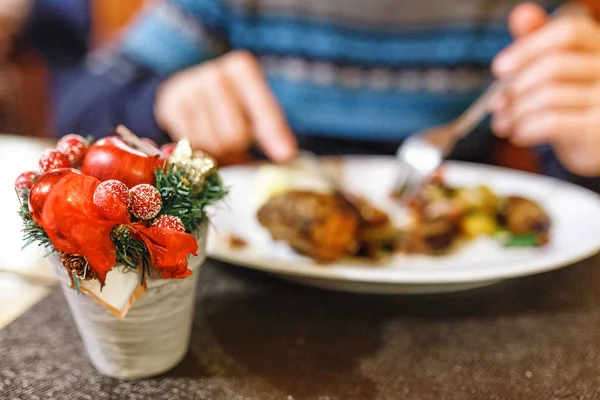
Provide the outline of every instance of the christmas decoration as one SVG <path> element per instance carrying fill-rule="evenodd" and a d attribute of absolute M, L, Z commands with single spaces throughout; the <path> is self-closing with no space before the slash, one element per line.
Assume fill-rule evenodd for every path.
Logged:
<path fill-rule="evenodd" d="M 181 232 L 185 232 L 185 227 L 183 223 L 180 218 L 175 216 L 169 215 L 163 215 L 158 218 L 155 221 L 152 225 L 160 228 L 164 228 L 172 230 Z"/>
<path fill-rule="evenodd" d="M 47 173 L 40 175 L 32 171 L 21 174 L 14 183 L 21 202 L 19 213 L 23 221 L 23 233 L 27 244 L 37 243 L 53 252 L 70 278 L 74 288 L 90 295 L 117 316 L 123 318 L 135 300 L 146 293 L 146 281 L 156 279 L 184 279 L 192 273 L 188 266 L 188 256 L 198 254 L 197 229 L 208 219 L 205 213 L 206 207 L 220 200 L 226 195 L 213 160 L 203 155 L 192 153 L 188 142 L 169 146 L 180 150 L 172 163 L 153 143 L 140 139 L 124 127 L 118 127 L 117 132 L 121 137 L 112 136 L 101 139 L 88 148 L 88 141 L 75 134 L 68 135 L 59 141 L 57 148 L 47 150 L 40 160 L 40 168 Z M 114 289 L 127 291 L 118 296 L 111 290 L 103 290 L 109 273 L 113 274 Z M 120 279 L 121 274 L 134 273 L 140 287 L 131 289 L 132 277 Z M 82 170 L 57 166 L 81 164 Z"/>
<path fill-rule="evenodd" d="M 44 153 L 40 158 L 39 163 L 39 167 L 42 172 L 46 173 L 62 168 L 67 168 L 71 167 L 71 163 L 67 155 L 55 149 L 47 149 Z"/>
<path fill-rule="evenodd" d="M 15 188 L 20 196 L 22 196 L 25 190 L 30 190 L 35 182 L 39 175 L 37 172 L 32 171 L 28 171 L 20 174 L 15 181 Z"/>
<path fill-rule="evenodd" d="M 184 170 L 177 169 L 171 164 L 166 172 L 159 170 L 156 171 L 157 188 L 161 194 L 163 205 L 160 214 L 177 216 L 181 219 L 187 232 L 194 232 L 207 217 L 204 211 L 207 205 L 215 203 L 226 196 L 227 192 L 224 188 L 218 173 L 214 172 L 207 176 L 203 190 L 199 192 L 192 191 L 190 178 Z"/>
<path fill-rule="evenodd" d="M 57 144 L 56 149 L 60 152 L 68 156 L 68 157 L 72 166 L 78 166 L 82 163 L 87 151 L 88 147 L 88 141 L 80 135 L 74 134 L 68 134 L 60 139 Z"/>
<path fill-rule="evenodd" d="M 92 176 L 102 181 L 109 180 L 118 180 L 122 182 L 130 188 L 142 183 L 155 185 L 155 170 L 160 169 L 164 167 L 165 161 L 160 159 L 159 155 L 151 156 L 141 151 L 134 148 L 125 142 L 120 138 L 114 136 L 101 139 L 91 146 L 88 150 L 82 166 L 82 173 Z"/>
<path fill-rule="evenodd" d="M 162 200 L 160 192 L 154 186 L 147 184 L 140 184 L 130 189 L 130 195 L 129 210 L 134 217 L 141 220 L 149 220 L 155 217 L 160 212 L 162 205 Z"/>
<path fill-rule="evenodd" d="M 193 192 L 202 191 L 206 178 L 212 174 L 216 169 L 216 163 L 214 159 L 200 151 L 192 151 L 191 145 L 189 139 L 184 139 L 178 143 L 168 161 L 174 165 L 175 170 L 179 170 L 184 171 L 190 183 Z"/>
<path fill-rule="evenodd" d="M 19 212 L 23 225 L 23 236 L 26 246 L 34 243 L 46 249 L 50 266 L 62 289 L 91 362 L 102 374 L 123 379 L 143 378 L 162 373 L 177 365 L 188 350 L 199 267 L 205 258 L 206 231 L 208 224 L 207 207 L 222 199 L 227 193 L 214 166 L 200 174 L 201 166 L 193 154 L 176 167 L 153 143 L 139 138 L 121 125 L 115 132 L 121 137 L 109 136 L 90 145 L 77 135 L 68 135 L 59 142 L 56 149 L 46 151 L 40 161 L 41 175 L 31 171 L 21 174 L 14 183 L 20 203 Z M 58 168 L 63 165 L 78 167 L 81 163 L 81 170 L 70 167 Z"/>
<path fill-rule="evenodd" d="M 129 191 L 125 184 L 116 180 L 108 180 L 99 184 L 94 193 L 93 199 L 93 203 L 100 208 L 107 218 L 112 219 L 121 215 L 128 210 L 130 198 Z"/>
<path fill-rule="evenodd" d="M 76 278 L 87 281 L 91 280 L 95 278 L 94 273 L 90 267 L 89 263 L 85 257 L 80 255 L 76 255 L 65 253 L 61 253 L 60 257 L 64 267 L 66 268 L 68 272 L 76 277 Z"/>

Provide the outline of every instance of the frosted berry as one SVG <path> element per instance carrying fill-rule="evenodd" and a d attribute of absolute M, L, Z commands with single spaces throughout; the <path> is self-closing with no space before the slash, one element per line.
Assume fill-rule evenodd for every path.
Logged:
<path fill-rule="evenodd" d="M 129 190 L 125 184 L 116 180 L 109 180 L 103 182 L 98 185 L 94 193 L 93 200 L 94 204 L 98 206 L 103 212 L 106 217 L 110 219 L 118 219 L 127 216 L 130 198 Z"/>
<path fill-rule="evenodd" d="M 140 184 L 130 189 L 130 195 L 129 210 L 133 216 L 141 220 L 148 220 L 153 218 L 160 212 L 162 205 L 162 199 L 158 190 L 153 186 L 149 184 Z"/>
<path fill-rule="evenodd" d="M 20 174 L 17 178 L 14 185 L 19 195 L 23 194 L 24 189 L 30 190 L 36 180 L 40 175 L 36 172 L 32 171 L 28 171 Z"/>
<path fill-rule="evenodd" d="M 160 228 L 164 228 L 180 232 L 185 232 L 185 228 L 182 220 L 178 217 L 170 215 L 164 215 L 157 218 L 152 225 Z"/>
<path fill-rule="evenodd" d="M 62 153 L 55 149 L 47 149 L 40 158 L 39 163 L 39 167 L 42 172 L 46 173 L 62 168 L 67 168 L 71 167 L 71 163 L 68 156 L 66 154 Z"/>
<path fill-rule="evenodd" d="M 59 140 L 57 144 L 56 149 L 62 153 L 66 154 L 69 158 L 71 164 L 76 166 L 82 164 L 84 158 L 87 152 L 88 147 L 88 143 L 86 139 L 79 135 L 75 134 L 70 134 L 63 137 Z"/>

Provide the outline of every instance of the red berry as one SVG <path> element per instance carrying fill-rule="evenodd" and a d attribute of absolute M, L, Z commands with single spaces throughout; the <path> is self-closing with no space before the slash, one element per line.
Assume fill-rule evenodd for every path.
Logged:
<path fill-rule="evenodd" d="M 62 168 L 67 168 L 71 167 L 71 163 L 68 156 L 66 154 L 62 153 L 55 149 L 47 149 L 40 158 L 39 163 L 40 170 L 45 173 L 46 173 Z"/>
<path fill-rule="evenodd" d="M 130 195 L 127 186 L 122 182 L 115 180 L 109 180 L 99 184 L 94 193 L 93 200 L 94 204 L 100 208 L 106 217 L 112 220 L 119 219 L 128 213 Z"/>
<path fill-rule="evenodd" d="M 72 165 L 80 165 L 83 161 L 88 149 L 88 143 L 86 139 L 79 135 L 75 134 L 68 134 L 60 139 L 57 144 L 56 149 L 62 153 L 66 154 L 69 158 Z"/>
<path fill-rule="evenodd" d="M 173 153 L 176 147 L 176 143 L 167 143 L 160 147 L 160 150 L 162 154 L 162 159 L 169 159 Z"/>
<path fill-rule="evenodd" d="M 130 197 L 129 210 L 133 216 L 141 220 L 148 220 L 153 218 L 160 212 L 162 205 L 162 199 L 158 190 L 153 186 L 149 184 L 140 184 L 130 189 Z"/>
<path fill-rule="evenodd" d="M 17 178 L 15 182 L 15 187 L 19 195 L 22 195 L 24 189 L 30 190 L 35 182 L 40 175 L 36 172 L 32 171 L 28 171 L 20 174 Z"/>
<path fill-rule="evenodd" d="M 164 228 L 180 232 L 185 232 L 185 228 L 182 220 L 178 217 L 170 215 L 164 215 L 157 218 L 152 225 L 160 228 Z"/>

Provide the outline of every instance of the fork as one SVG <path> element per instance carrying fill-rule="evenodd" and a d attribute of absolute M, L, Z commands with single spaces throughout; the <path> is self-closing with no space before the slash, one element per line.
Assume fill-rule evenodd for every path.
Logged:
<path fill-rule="evenodd" d="M 415 196 L 454 148 L 457 142 L 471 132 L 489 113 L 490 100 L 507 87 L 508 82 L 502 81 L 494 81 L 463 113 L 454 120 L 444 125 L 428 129 L 411 136 L 402 143 L 396 152 L 397 164 L 396 178 L 392 192 L 400 201 L 405 203 Z M 567 3 L 556 9 L 552 16 L 554 18 L 565 16 L 588 14 L 587 8 L 581 4 Z"/>
<path fill-rule="evenodd" d="M 321 158 L 314 153 L 303 149 L 298 151 L 295 161 L 310 169 L 316 174 L 322 178 L 331 189 L 334 192 L 338 194 L 347 202 L 353 205 L 353 196 L 344 189 L 342 185 L 338 180 L 338 179 L 331 174 L 328 168 L 322 163 Z"/>

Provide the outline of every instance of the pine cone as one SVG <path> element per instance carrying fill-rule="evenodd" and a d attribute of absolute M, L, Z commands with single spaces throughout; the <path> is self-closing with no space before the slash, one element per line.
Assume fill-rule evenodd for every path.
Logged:
<path fill-rule="evenodd" d="M 81 255 L 75 255 L 66 253 L 62 253 L 60 255 L 63 265 L 69 273 L 74 274 L 77 278 L 88 281 L 94 279 L 95 275 L 93 271 L 89 266 L 87 259 Z"/>

